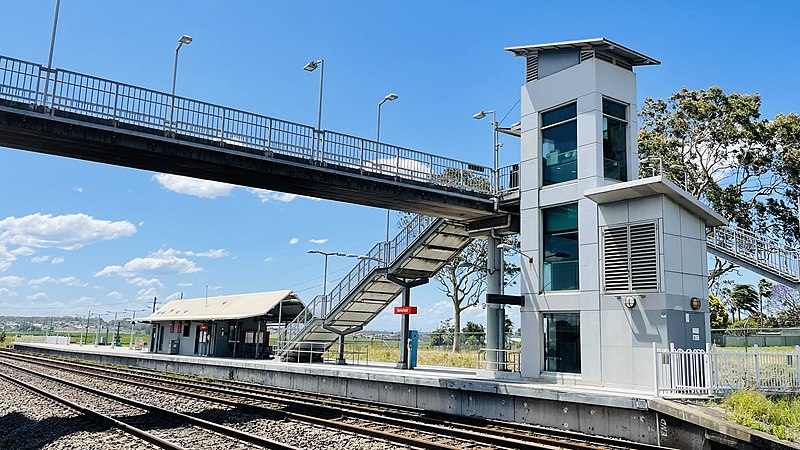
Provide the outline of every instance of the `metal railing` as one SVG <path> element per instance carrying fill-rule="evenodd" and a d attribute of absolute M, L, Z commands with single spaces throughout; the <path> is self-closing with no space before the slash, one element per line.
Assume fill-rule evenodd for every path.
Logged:
<path fill-rule="evenodd" d="M 483 369 L 504 371 L 520 373 L 521 369 L 521 350 L 497 349 L 482 348 L 478 350 L 477 359 L 477 369 Z M 497 357 L 502 356 L 501 359 Z M 487 359 L 490 355 L 492 356 Z"/>
<path fill-rule="evenodd" d="M 287 345 L 300 335 L 305 327 L 311 322 L 317 319 L 324 319 L 342 303 L 353 291 L 362 282 L 376 270 L 387 267 L 394 263 L 413 242 L 419 236 L 439 219 L 433 217 L 417 215 L 407 224 L 393 240 L 376 244 L 336 286 L 326 295 L 317 296 L 307 305 L 306 309 L 284 328 L 279 339 Z"/>
<path fill-rule="evenodd" d="M 771 393 L 800 392 L 800 346 L 796 346 L 794 352 L 763 351 L 756 345 L 751 350 L 721 350 L 711 344 L 704 350 L 690 350 L 676 349 L 671 345 L 669 349 L 656 349 L 654 344 L 655 384 L 656 396 L 701 396 L 725 394 L 735 390 L 750 389 Z"/>
<path fill-rule="evenodd" d="M 777 240 L 764 237 L 753 232 L 732 227 L 718 227 L 707 230 L 707 244 L 709 248 L 719 251 L 739 260 L 744 261 L 775 275 L 796 283 L 800 282 L 800 266 L 798 262 L 798 250 L 788 247 Z"/>
<path fill-rule="evenodd" d="M 0 55 L 0 98 L 21 104 L 28 109 L 37 109 L 55 115 L 56 111 L 78 114 L 87 118 L 105 120 L 112 126 L 129 125 L 138 130 L 180 139 L 199 138 L 219 146 L 249 154 L 270 157 L 276 154 L 291 156 L 314 166 L 323 165 L 331 169 L 391 179 L 402 182 L 413 182 L 454 189 L 469 194 L 490 194 L 495 176 L 491 168 L 334 132 L 182 97 L 175 96 L 173 110 L 171 94 L 60 69 L 48 70 L 41 65 Z M 500 183 L 511 190 L 510 169 L 502 174 L 508 180 Z M 46 84 L 49 92 L 43 92 Z"/>

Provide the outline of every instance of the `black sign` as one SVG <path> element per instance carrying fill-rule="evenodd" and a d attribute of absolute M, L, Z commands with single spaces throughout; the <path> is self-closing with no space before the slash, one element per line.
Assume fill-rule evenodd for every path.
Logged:
<path fill-rule="evenodd" d="M 505 295 L 497 294 L 486 294 L 486 304 L 505 304 L 519 306 L 524 306 L 524 296 Z"/>

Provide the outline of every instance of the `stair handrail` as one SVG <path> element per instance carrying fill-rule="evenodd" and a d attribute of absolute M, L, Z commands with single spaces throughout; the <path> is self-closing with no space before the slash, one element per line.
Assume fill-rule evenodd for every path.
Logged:
<path fill-rule="evenodd" d="M 391 266 L 414 241 L 421 234 L 438 219 L 434 217 L 419 215 L 415 215 L 401 231 L 390 241 L 379 242 L 365 255 L 361 257 L 355 267 L 326 295 L 317 295 L 298 316 L 286 326 L 279 339 L 286 346 L 314 319 L 323 319 L 340 305 L 362 281 L 377 269 Z"/>
<path fill-rule="evenodd" d="M 796 282 L 800 280 L 800 251 L 787 245 L 779 240 L 762 236 L 750 230 L 730 226 L 728 227 L 715 227 L 707 230 L 707 245 L 712 248 L 726 253 L 775 274 Z"/>

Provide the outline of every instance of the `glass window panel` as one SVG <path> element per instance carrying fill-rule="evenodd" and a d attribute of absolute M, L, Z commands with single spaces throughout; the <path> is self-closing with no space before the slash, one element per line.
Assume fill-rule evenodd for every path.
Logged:
<path fill-rule="evenodd" d="M 542 130 L 543 185 L 548 185 L 576 179 L 577 175 L 577 120 L 566 123 Z"/>
<path fill-rule="evenodd" d="M 626 113 L 627 108 L 626 105 L 605 99 L 603 99 L 603 113 L 623 120 L 627 120 Z"/>
<path fill-rule="evenodd" d="M 547 112 L 542 113 L 542 127 L 546 127 L 550 125 L 578 117 L 577 116 L 576 102 Z"/>
<path fill-rule="evenodd" d="M 544 371 L 554 372 L 581 373 L 580 343 L 580 313 L 543 314 L 544 348 Z"/>
<path fill-rule="evenodd" d="M 578 222 L 577 203 L 543 210 L 543 248 L 544 252 L 542 280 L 544 291 L 577 290 L 579 286 L 578 233 Z"/>
<path fill-rule="evenodd" d="M 604 177 L 622 181 L 627 181 L 627 147 L 626 143 L 627 129 L 627 123 L 622 121 L 607 117 L 603 117 L 603 143 Z"/>

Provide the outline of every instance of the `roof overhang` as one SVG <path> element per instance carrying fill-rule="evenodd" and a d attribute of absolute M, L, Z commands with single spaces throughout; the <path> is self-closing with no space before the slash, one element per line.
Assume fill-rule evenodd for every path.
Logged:
<path fill-rule="evenodd" d="M 515 56 L 523 56 L 540 51 L 572 49 L 585 50 L 596 50 L 603 51 L 628 60 L 633 66 L 654 65 L 659 65 L 660 61 L 604 38 L 593 38 L 595 39 L 578 40 L 541 44 L 511 47 L 505 49 L 515 54 Z"/>
<path fill-rule="evenodd" d="M 202 298 L 173 300 L 167 303 L 152 315 L 143 318 L 138 321 L 146 323 L 172 321 L 213 321 L 238 320 L 259 317 L 268 315 L 273 309 L 280 308 L 285 312 L 292 312 L 295 316 L 306 306 L 292 290 L 281 291 L 246 294 L 241 294 Z"/>
<path fill-rule="evenodd" d="M 704 221 L 707 227 L 724 226 L 728 224 L 728 220 L 662 175 L 646 178 L 585 190 L 584 195 L 598 204 L 603 204 L 658 195 L 664 195 L 677 203 L 682 207 L 697 216 Z"/>

